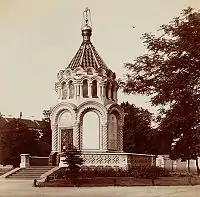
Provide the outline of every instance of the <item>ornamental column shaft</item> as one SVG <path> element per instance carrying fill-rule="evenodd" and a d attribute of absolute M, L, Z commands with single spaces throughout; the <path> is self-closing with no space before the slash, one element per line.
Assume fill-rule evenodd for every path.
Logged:
<path fill-rule="evenodd" d="M 103 140 L 102 138 L 102 142 L 103 148 L 102 146 L 103 151 L 107 151 L 108 149 L 108 124 L 106 123 L 105 122 L 102 126 L 102 133 L 103 135 L 102 136 Z"/>
<path fill-rule="evenodd" d="M 79 85 L 80 91 L 80 98 L 83 98 L 83 89 L 82 85 Z"/>
<path fill-rule="evenodd" d="M 73 144 L 76 148 L 78 151 L 80 148 L 80 132 L 79 127 L 80 129 L 80 123 L 79 122 L 75 122 L 74 126 L 73 127 Z"/>
<path fill-rule="evenodd" d="M 92 96 L 92 92 L 91 94 L 92 88 L 92 84 L 90 82 L 88 85 L 88 95 L 90 99 Z"/>
<path fill-rule="evenodd" d="M 52 152 L 57 152 L 58 150 L 58 128 L 57 123 L 56 125 L 52 125 L 51 127 L 52 131 Z"/>
<path fill-rule="evenodd" d="M 119 125 L 119 129 L 118 142 L 118 147 L 119 151 L 123 152 L 123 125 L 121 122 Z"/>
<path fill-rule="evenodd" d="M 101 87 L 99 83 L 97 83 L 97 97 L 101 99 Z"/>

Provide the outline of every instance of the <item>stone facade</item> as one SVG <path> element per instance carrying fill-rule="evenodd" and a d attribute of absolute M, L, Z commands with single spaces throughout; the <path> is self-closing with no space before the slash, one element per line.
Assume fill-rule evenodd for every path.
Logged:
<path fill-rule="evenodd" d="M 58 96 L 57 104 L 50 109 L 50 114 L 52 133 L 52 156 L 55 152 L 59 154 L 73 146 L 82 151 L 84 159 L 86 164 L 105 165 L 115 165 L 124 166 L 128 165 L 128 156 L 123 154 L 123 132 L 122 130 L 124 118 L 124 114 L 122 109 L 117 103 L 117 94 L 119 86 L 116 80 L 116 74 L 108 68 L 100 56 L 91 42 L 92 29 L 86 16 L 81 32 L 82 32 L 83 40 L 80 47 L 70 63 L 65 69 L 59 71 L 57 75 L 57 81 L 54 86 Z M 59 164 L 62 165 L 62 158 Z"/>

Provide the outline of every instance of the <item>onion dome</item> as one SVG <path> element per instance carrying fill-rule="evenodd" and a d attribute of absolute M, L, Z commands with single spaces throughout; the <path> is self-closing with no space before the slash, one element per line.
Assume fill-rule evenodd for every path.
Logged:
<path fill-rule="evenodd" d="M 78 67 L 82 67 L 84 70 L 89 67 L 93 67 L 96 71 L 100 69 L 101 68 L 105 70 L 109 70 L 108 69 L 106 65 L 100 56 L 91 42 L 90 38 L 91 38 L 92 33 L 92 29 L 91 24 L 89 26 L 88 22 L 89 24 L 88 16 L 88 12 L 90 13 L 88 8 L 86 8 L 85 12 L 84 10 L 85 15 L 84 24 L 81 29 L 82 34 L 83 38 L 83 41 L 81 45 L 75 55 L 72 59 L 70 63 L 67 68 L 69 68 L 72 70 L 76 69 Z M 89 22 L 91 23 L 91 21 Z"/>

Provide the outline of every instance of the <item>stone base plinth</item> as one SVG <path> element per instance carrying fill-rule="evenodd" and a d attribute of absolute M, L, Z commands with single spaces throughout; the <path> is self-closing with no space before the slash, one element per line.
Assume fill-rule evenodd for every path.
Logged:
<path fill-rule="evenodd" d="M 142 154 L 126 153 L 119 153 L 115 152 L 111 153 L 90 153 L 84 152 L 83 151 L 82 156 L 84 160 L 84 166 L 96 166 L 94 167 L 101 166 L 106 167 L 106 166 L 122 168 L 126 169 L 134 167 L 139 167 L 151 166 L 155 165 L 156 157 L 157 156 L 151 155 Z M 63 163 L 64 157 L 60 157 L 60 161 L 59 166 L 62 167 L 67 167 L 67 165 Z"/>

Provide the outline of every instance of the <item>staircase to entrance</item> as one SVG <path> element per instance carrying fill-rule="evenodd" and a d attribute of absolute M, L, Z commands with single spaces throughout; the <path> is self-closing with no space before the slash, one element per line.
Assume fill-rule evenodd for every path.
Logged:
<path fill-rule="evenodd" d="M 45 173 L 54 168 L 54 166 L 29 166 L 31 167 L 23 168 L 19 169 L 19 170 L 12 174 L 6 177 L 8 179 L 21 179 L 28 180 L 39 179 L 40 176 Z"/>

